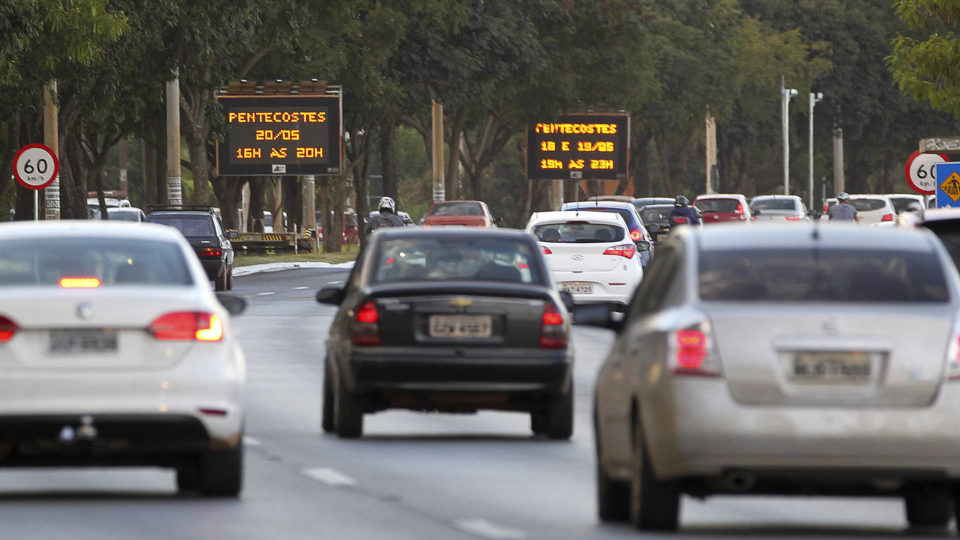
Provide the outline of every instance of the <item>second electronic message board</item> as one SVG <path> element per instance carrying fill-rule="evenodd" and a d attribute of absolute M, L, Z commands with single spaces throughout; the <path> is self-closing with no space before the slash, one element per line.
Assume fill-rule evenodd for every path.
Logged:
<path fill-rule="evenodd" d="M 341 173 L 341 106 L 340 95 L 221 95 L 216 98 L 222 108 L 226 127 L 224 138 L 217 146 L 217 169 L 219 175 L 336 175 Z"/>
<path fill-rule="evenodd" d="M 571 114 L 562 116 L 555 122 L 543 122 L 532 125 L 528 131 L 527 176 L 533 179 L 584 179 L 617 180 L 627 178 L 630 120 L 629 114 Z"/>

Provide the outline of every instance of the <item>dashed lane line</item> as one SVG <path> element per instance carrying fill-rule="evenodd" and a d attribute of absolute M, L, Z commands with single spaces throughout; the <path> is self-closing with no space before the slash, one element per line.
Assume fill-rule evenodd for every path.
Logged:
<path fill-rule="evenodd" d="M 354 486 L 358 483 L 354 479 L 330 468 L 320 467 L 316 468 L 308 468 L 302 469 L 302 473 L 307 476 L 328 485 L 337 487 L 342 486 Z"/>
<path fill-rule="evenodd" d="M 257 296 L 263 296 L 272 295 L 276 293 L 274 292 L 267 291 L 263 292 L 257 293 Z"/>
<path fill-rule="evenodd" d="M 465 519 L 456 521 L 452 524 L 458 529 L 473 535 L 487 539 L 498 540 L 522 540 L 527 538 L 527 534 L 523 531 L 502 526 L 484 519 Z"/>
<path fill-rule="evenodd" d="M 261 444 L 259 440 L 252 437 L 247 436 L 243 436 L 243 441 L 244 445 L 249 446 L 258 446 Z"/>

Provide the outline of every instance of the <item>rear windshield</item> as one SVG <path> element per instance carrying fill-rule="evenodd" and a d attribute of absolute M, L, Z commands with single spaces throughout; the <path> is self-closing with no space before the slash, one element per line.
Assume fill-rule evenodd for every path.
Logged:
<path fill-rule="evenodd" d="M 935 233 L 947 249 L 955 265 L 960 269 L 960 221 L 956 220 L 945 220 L 941 221 L 931 221 L 927 222 L 922 225 Z"/>
<path fill-rule="evenodd" d="M 535 226 L 532 232 L 537 239 L 543 242 L 599 243 L 606 243 L 624 240 L 626 233 L 622 227 L 616 225 L 571 221 L 566 223 L 543 224 Z"/>
<path fill-rule="evenodd" d="M 899 214 L 904 211 L 923 211 L 923 203 L 914 198 L 906 197 L 890 197 L 890 201 L 894 208 L 895 212 Z"/>
<path fill-rule="evenodd" d="M 616 213 L 620 215 L 628 226 L 632 226 L 635 221 L 634 215 L 634 211 L 630 209 L 602 207 L 586 206 L 581 206 L 578 208 L 567 209 L 567 211 L 574 210 L 603 212 L 612 213 Z"/>
<path fill-rule="evenodd" d="M 190 217 L 188 216 L 148 216 L 147 221 L 169 226 L 177 229 L 186 237 L 208 237 L 215 236 L 211 219 L 205 216 Z M 268 225 L 273 222 L 271 217 L 270 223 Z"/>
<path fill-rule="evenodd" d="M 794 200 L 784 199 L 766 199 L 754 201 L 751 205 L 751 208 L 759 210 L 795 210 L 796 206 Z"/>
<path fill-rule="evenodd" d="M 850 203 L 855 207 L 857 211 L 868 211 L 877 210 L 886 207 L 885 201 L 880 199 L 851 199 Z"/>
<path fill-rule="evenodd" d="M 909 252 L 859 249 L 793 250 L 706 250 L 701 252 L 699 264 L 699 293 L 702 300 L 739 301 L 842 302 L 948 302 L 949 296 L 943 270 L 936 254 L 931 252 Z"/>
<path fill-rule="evenodd" d="M 479 216 L 483 215 L 482 209 L 480 205 L 476 203 L 450 203 L 448 204 L 439 204 L 434 206 L 428 214 L 432 216 L 460 216 L 464 215 L 475 216 Z"/>
<path fill-rule="evenodd" d="M 702 212 L 731 213 L 736 213 L 739 205 L 742 203 L 735 199 L 703 199 L 695 202 L 695 206 Z"/>
<path fill-rule="evenodd" d="M 668 207 L 651 207 L 647 206 L 639 212 L 644 223 L 669 223 L 669 216 L 673 208 L 672 206 Z"/>
<path fill-rule="evenodd" d="M 532 252 L 529 244 L 503 239 L 466 239 L 406 238 L 387 241 L 373 258 L 373 283 L 407 281 L 443 281 L 448 280 L 508 282 L 534 284 L 545 284 L 545 279 L 531 262 L 538 253 Z"/>
<path fill-rule="evenodd" d="M 59 286 L 62 277 L 98 278 L 102 286 L 127 285 L 153 285 L 168 286 L 189 285 L 193 283 L 183 253 L 177 244 L 166 242 L 122 239 L 88 238 L 73 238 L 6 240 L 0 241 L 0 287 L 29 286 Z"/>

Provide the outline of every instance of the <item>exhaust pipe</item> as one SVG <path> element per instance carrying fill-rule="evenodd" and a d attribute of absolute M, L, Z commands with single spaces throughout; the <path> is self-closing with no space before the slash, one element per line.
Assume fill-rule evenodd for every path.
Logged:
<path fill-rule="evenodd" d="M 753 489 L 756 484 L 756 480 L 755 476 L 745 471 L 728 471 L 723 476 L 721 482 L 724 489 L 731 492 L 740 493 Z"/>

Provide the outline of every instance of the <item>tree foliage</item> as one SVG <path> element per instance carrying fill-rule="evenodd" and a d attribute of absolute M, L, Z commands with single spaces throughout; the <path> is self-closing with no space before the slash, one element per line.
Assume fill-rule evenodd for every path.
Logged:
<path fill-rule="evenodd" d="M 956 32 L 960 19 L 960 3 L 947 0 L 898 0 L 894 3 L 897 16 L 912 30 L 927 33 L 926 38 L 900 34 L 893 40 L 893 49 L 887 61 L 899 89 L 918 101 L 927 102 L 935 109 L 960 117 L 960 40 Z"/>

